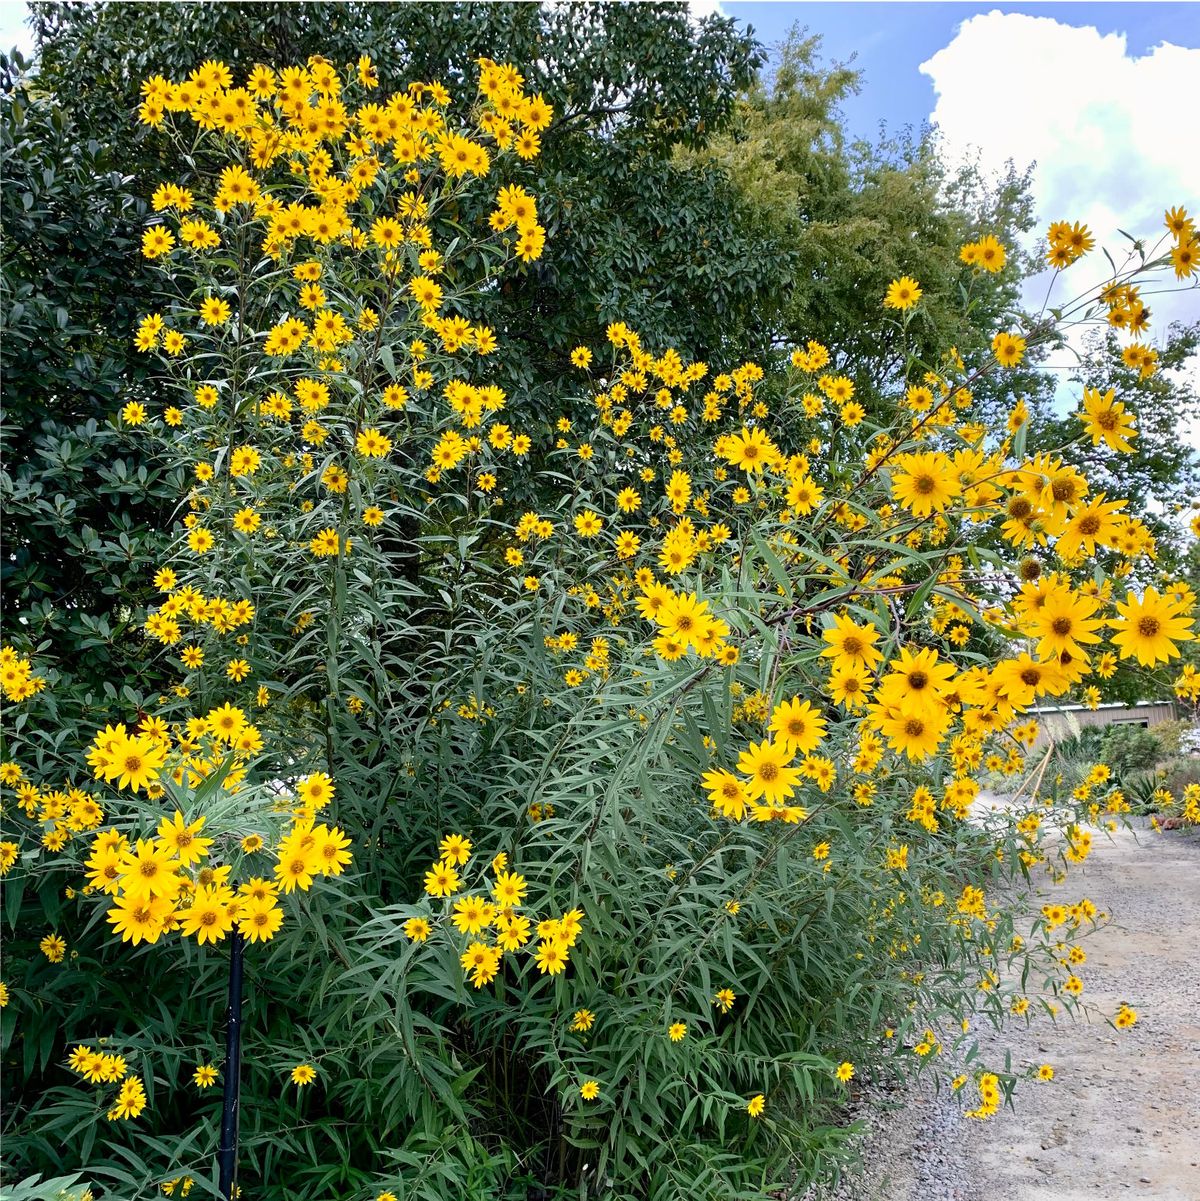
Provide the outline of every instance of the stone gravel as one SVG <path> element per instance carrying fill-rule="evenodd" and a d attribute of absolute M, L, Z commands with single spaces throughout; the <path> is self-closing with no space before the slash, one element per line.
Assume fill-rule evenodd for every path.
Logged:
<path fill-rule="evenodd" d="M 1146 1201 L 1200 1201 L 1200 829 L 1153 833 L 1142 820 L 1131 830 L 1097 838 L 1097 849 L 1055 894 L 1058 899 L 1088 896 L 1114 920 L 1083 943 L 1089 959 L 1081 970 L 1089 1011 L 1077 1018 L 978 1032 L 982 1063 L 1003 1064 L 1005 1051 L 1012 1050 L 1014 1068 L 1050 1062 L 1057 1074 L 1053 1083 L 1020 1082 L 1014 1104 L 985 1123 L 963 1118 L 958 1098 L 919 1082 L 906 1092 L 868 1086 L 856 1099 L 847 1120 L 863 1119 L 870 1127 L 860 1144 L 861 1170 L 831 1189 L 811 1193 L 807 1201 L 1094 1201 L 1128 1197 Z M 1121 1034 L 1104 1022 L 1124 1000 L 1140 1014 L 1136 1027 Z"/>

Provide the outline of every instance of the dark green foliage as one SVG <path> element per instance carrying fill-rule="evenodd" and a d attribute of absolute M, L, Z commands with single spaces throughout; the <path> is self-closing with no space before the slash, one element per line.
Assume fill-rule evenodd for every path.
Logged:
<path fill-rule="evenodd" d="M 1108 726 L 1100 740 L 1100 760 L 1110 766 L 1118 778 L 1153 767 L 1163 755 L 1163 747 L 1151 731 L 1139 725 L 1123 723 Z"/>
<path fill-rule="evenodd" d="M 179 483 L 141 461 L 110 422 L 121 403 L 148 395 L 147 370 L 129 352 L 128 331 L 154 289 L 136 251 L 136 230 L 147 205 L 132 192 L 120 147 L 91 138 L 53 98 L 15 83 L 16 64 L 0 59 L 3 123 L 0 132 L 4 266 L 0 308 L 3 319 L 3 468 L 0 473 L 4 637 L 29 648 L 49 640 L 49 665 L 58 672 L 55 690 L 63 720 L 75 719 L 77 706 L 96 704 L 108 682 L 137 679 L 140 647 L 127 633 L 148 590 L 141 570 L 155 558 L 156 532 L 175 502 Z"/>

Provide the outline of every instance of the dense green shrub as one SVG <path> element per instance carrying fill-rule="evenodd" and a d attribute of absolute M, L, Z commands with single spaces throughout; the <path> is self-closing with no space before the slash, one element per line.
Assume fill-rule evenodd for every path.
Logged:
<path fill-rule="evenodd" d="M 1151 769 L 1164 755 L 1164 748 L 1152 731 L 1142 726 L 1131 723 L 1115 723 L 1106 727 L 1100 740 L 1100 758 L 1120 777 Z"/>

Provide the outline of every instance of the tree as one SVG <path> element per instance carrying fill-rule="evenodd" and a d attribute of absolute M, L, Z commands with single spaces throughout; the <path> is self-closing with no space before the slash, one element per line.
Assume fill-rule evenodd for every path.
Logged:
<path fill-rule="evenodd" d="M 132 607 L 150 597 L 149 579 L 139 579 L 137 564 L 154 558 L 155 530 L 173 504 L 178 480 L 147 463 L 114 429 L 111 419 L 123 401 L 146 397 L 150 388 L 145 361 L 132 354 L 128 337 L 113 338 L 111 330 L 129 330 L 154 288 L 137 252 L 137 229 L 147 207 L 112 145 L 90 136 L 60 104 L 18 82 L 22 64 L 0 59 L 3 87 L 0 156 L 5 183 L 0 200 L 6 237 L 0 301 L 4 327 L 2 358 L 4 385 L 0 430 L 5 448 L 0 493 L 5 636 L 29 646 L 52 640 L 52 661 L 65 678 L 76 677 L 79 688 L 60 687 L 54 693 L 65 709 L 97 705 L 111 679 L 136 678 L 141 646 L 128 636 Z M 147 692 L 156 686 L 154 677 L 142 678 Z"/>
<path fill-rule="evenodd" d="M 812 338 L 840 344 L 835 367 L 864 391 L 879 392 L 897 377 L 907 354 L 936 367 L 952 345 L 965 356 L 981 348 L 983 335 L 1017 299 L 1019 281 L 1029 262 L 1018 250 L 1019 238 L 1033 226 L 1027 176 L 1012 173 L 990 185 L 975 165 L 947 168 L 933 132 L 908 130 L 872 143 L 848 138 L 838 104 L 859 88 L 859 75 L 847 65 L 820 61 L 820 38 L 795 28 L 783 47 L 777 69 L 769 83 L 760 77 L 739 101 L 732 126 L 690 157 L 719 164 L 733 182 L 762 235 L 780 243 L 790 275 L 774 333 L 777 343 L 791 347 Z M 960 246 L 983 233 L 992 233 L 1008 246 L 1010 263 L 996 285 L 975 292 L 973 305 L 964 308 L 960 291 L 971 275 L 959 258 Z M 891 280 L 903 275 L 915 277 L 932 299 L 905 331 L 882 316 L 878 302 Z"/>

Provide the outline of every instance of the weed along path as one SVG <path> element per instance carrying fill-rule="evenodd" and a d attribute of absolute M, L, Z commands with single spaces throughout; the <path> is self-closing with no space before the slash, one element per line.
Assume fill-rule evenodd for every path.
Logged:
<path fill-rule="evenodd" d="M 1036 1022 L 1023 1031 L 1015 1024 L 1002 1034 L 980 1029 L 983 1063 L 1003 1066 L 1005 1048 L 1011 1048 L 1014 1070 L 1049 1063 L 1056 1077 L 1048 1084 L 1024 1081 L 1018 1087 L 1015 1110 L 1004 1108 L 986 1123 L 963 1118 L 956 1102 L 930 1094 L 915 1096 L 875 1123 L 863 1149 L 865 1173 L 834 1191 L 838 1201 L 1089 1201 L 1126 1197 L 1157 1201 L 1200 1201 L 1200 829 L 1156 833 L 1141 819 L 1134 819 L 1135 830 L 1097 837 L 1094 853 L 1071 873 L 1071 892 L 1090 897 L 1114 921 L 1082 942 L 1089 958 L 1080 971 L 1091 1010 L 1110 1016 L 1125 1001 L 1140 1015 L 1135 1027 L 1118 1033 L 1099 1016 Z"/>

